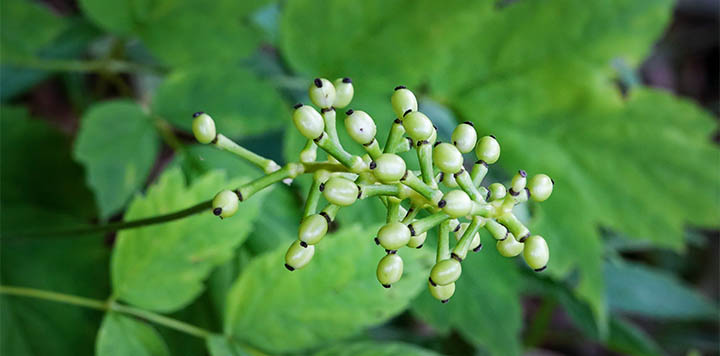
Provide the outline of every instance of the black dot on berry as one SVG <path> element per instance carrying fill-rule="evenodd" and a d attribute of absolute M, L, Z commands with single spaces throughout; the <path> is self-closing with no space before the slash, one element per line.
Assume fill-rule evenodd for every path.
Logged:
<path fill-rule="evenodd" d="M 438 285 L 433 281 L 431 277 L 428 278 L 430 284 L 435 287 L 436 286 Z"/>
<path fill-rule="evenodd" d="M 385 288 L 391 288 L 391 285 L 389 284 L 383 284 L 381 285 Z"/>
<path fill-rule="evenodd" d="M 307 248 L 308 246 L 308 244 L 304 241 L 300 241 L 300 245 L 304 248 Z"/>
<path fill-rule="evenodd" d="M 354 113 L 354 110 L 350 109 L 346 111 L 346 115 L 350 116 L 351 115 Z"/>
<path fill-rule="evenodd" d="M 314 81 L 314 85 L 319 88 L 321 88 L 323 84 L 321 79 L 319 78 L 315 78 Z"/>
<path fill-rule="evenodd" d="M 374 241 L 376 244 L 376 245 L 380 245 L 380 242 L 377 236 L 376 238 L 375 236 Z"/>
<path fill-rule="evenodd" d="M 474 127 L 474 124 L 473 123 L 469 121 L 467 121 L 463 122 L 463 123 L 468 125 L 472 127 Z"/>
<path fill-rule="evenodd" d="M 393 89 L 396 91 L 402 89 L 406 89 L 406 87 L 402 85 L 398 85 L 400 86 L 397 86 Z"/>
<path fill-rule="evenodd" d="M 521 177 L 526 177 L 527 175 L 526 171 L 522 170 L 519 170 L 518 172 Z"/>
<path fill-rule="evenodd" d="M 495 139 L 497 138 L 495 136 L 491 134 L 491 135 L 488 136 L 492 138 Z"/>
<path fill-rule="evenodd" d="M 445 207 L 447 203 L 445 200 L 440 200 L 438 203 L 438 207 L 441 208 Z"/>
<path fill-rule="evenodd" d="M 192 118 L 195 118 L 205 113 L 201 111 L 197 111 L 199 112 L 195 112 L 192 116 L 194 117 Z"/>
<path fill-rule="evenodd" d="M 289 270 L 290 271 L 294 271 L 295 269 L 295 268 L 291 266 L 286 263 L 285 265 L 284 263 L 285 268 Z"/>
<path fill-rule="evenodd" d="M 409 113 L 412 112 L 412 109 L 410 109 L 406 110 L 403 114 L 403 118 L 404 117 Z"/>
<path fill-rule="evenodd" d="M 372 161 L 369 165 L 370 170 L 371 169 L 375 169 L 377 165 L 376 162 Z"/>
<path fill-rule="evenodd" d="M 294 105 L 293 108 L 296 109 L 297 109 L 303 106 L 303 104 L 302 103 L 298 103 Z"/>
<path fill-rule="evenodd" d="M 445 304 L 448 303 L 449 299 L 443 299 L 445 300 L 441 300 L 441 303 Z"/>
<path fill-rule="evenodd" d="M 343 83 L 352 83 L 352 82 L 351 78 L 347 77 L 344 77 L 342 80 Z"/>
<path fill-rule="evenodd" d="M 222 213 L 222 208 L 216 208 L 213 210 L 213 214 L 217 216 L 221 215 Z"/>

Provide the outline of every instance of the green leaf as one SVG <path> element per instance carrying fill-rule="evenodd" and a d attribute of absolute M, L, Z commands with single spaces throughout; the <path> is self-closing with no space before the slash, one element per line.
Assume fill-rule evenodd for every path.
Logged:
<path fill-rule="evenodd" d="M 313 260 L 306 268 L 291 272 L 282 267 L 287 246 L 279 246 L 275 251 L 254 259 L 245 269 L 229 293 L 225 322 L 225 332 L 254 346 L 272 353 L 306 349 L 351 336 L 368 327 L 379 324 L 404 310 L 425 284 L 430 265 L 430 253 L 424 250 L 400 252 L 404 260 L 404 277 L 389 289 L 381 287 L 375 277 L 376 264 L 385 252 L 372 243 L 372 237 L 375 230 L 361 229 L 356 225 L 327 236 L 317 247 Z"/>
<path fill-rule="evenodd" d="M 621 319 L 611 314 L 608 323 L 608 332 L 601 333 L 594 319 L 592 310 L 589 305 L 581 300 L 564 284 L 545 278 L 541 278 L 535 274 L 525 273 L 523 280 L 526 291 L 534 295 L 541 295 L 547 298 L 551 298 L 560 303 L 575 326 L 588 338 L 602 343 L 612 350 L 623 354 L 641 356 L 655 356 L 666 354 L 653 339 L 641 329 L 632 323 Z"/>
<path fill-rule="evenodd" d="M 446 305 L 432 297 L 426 289 L 413 304 L 412 312 L 441 332 L 446 332 L 453 328 L 469 341 L 486 349 L 492 354 L 503 355 L 518 355 L 522 352 L 519 338 L 522 322 L 522 310 L 519 298 L 520 279 L 513 261 L 498 255 L 494 245 L 494 238 L 483 232 L 482 241 L 488 245 L 477 254 L 471 253 L 463 262 L 463 272 L 461 278 L 457 281 L 455 294 Z"/>
<path fill-rule="evenodd" d="M 118 234 L 112 262 L 112 283 L 115 296 L 129 303 L 148 309 L 163 312 L 174 311 L 188 304 L 204 290 L 203 281 L 214 267 L 229 259 L 233 253 L 233 249 L 242 243 L 250 231 L 253 221 L 259 212 L 261 195 L 242 203 L 236 216 L 221 221 L 209 211 L 168 223 L 122 231 Z M 216 193 L 224 188 L 236 188 L 243 180 L 237 179 L 228 182 L 222 173 L 209 173 L 187 187 L 180 169 L 169 169 L 160 177 L 158 183 L 149 188 L 146 196 L 136 196 L 125 214 L 125 221 L 165 214 L 186 208 L 212 198 Z"/>
<path fill-rule="evenodd" d="M 241 1 L 223 0 L 207 2 L 189 0 L 139 1 L 130 1 L 110 2 L 99 0 L 81 0 L 80 5 L 86 15 L 100 26 L 112 32 L 123 35 L 138 35 L 154 56 L 169 66 L 184 66 L 210 62 L 235 63 L 249 54 L 257 45 L 259 36 L 257 31 L 251 24 L 250 18 L 253 12 L 267 2 L 263 0 Z"/>
<path fill-rule="evenodd" d="M 241 67 L 227 67 L 207 66 L 203 68 L 187 69 L 172 72 L 158 89 L 153 102 L 153 111 L 179 127 L 189 131 L 192 123 L 192 113 L 203 110 L 214 118 L 218 132 L 231 137 L 249 136 L 291 124 L 291 117 L 287 105 L 271 85 Z"/>
<path fill-rule="evenodd" d="M 25 108 L 1 107 L 0 112 L 0 202 L 4 213 L 0 215 L 0 224 L 5 232 L 21 230 L 26 231 L 36 226 L 43 216 L 56 216 L 60 215 L 77 223 L 83 222 L 96 214 L 91 192 L 85 186 L 81 167 L 70 158 L 70 139 L 40 120 L 31 118 Z M 8 214 L 8 211 L 19 207 L 31 207 L 32 212 L 40 215 Z M 44 228 L 51 227 L 54 220 L 47 220 Z M 52 184 L 48 184 L 48 172 L 52 172 Z"/>
<path fill-rule="evenodd" d="M 250 236 L 245 246 L 256 255 L 276 249 L 278 245 L 286 246 L 298 237 L 298 227 L 302 218 L 302 214 L 299 200 L 287 186 L 278 184 L 268 193 L 267 197 L 263 202 L 261 208 L 263 212 L 256 220 L 253 231 Z"/>
<path fill-rule="evenodd" d="M 127 202 L 144 184 L 155 161 L 159 148 L 159 139 L 152 120 L 136 103 L 129 101 L 111 101 L 97 104 L 89 109 L 83 116 L 74 151 L 75 158 L 86 167 L 88 183 L 95 192 L 98 206 L 102 217 L 107 218 L 124 207 Z"/>
<path fill-rule="evenodd" d="M 430 1 L 414 1 L 410 7 L 407 2 L 395 0 L 345 1 L 338 0 L 321 2 L 309 0 L 287 2 L 281 20 L 281 48 L 286 59 L 293 69 L 308 77 L 323 75 L 333 79 L 339 77 L 348 76 L 356 79 L 356 91 L 361 92 L 372 85 L 389 93 L 395 85 L 402 84 L 414 87 L 439 63 L 455 54 L 448 51 L 466 37 L 466 29 L 475 27 L 481 18 L 492 9 L 492 2 L 471 2 L 456 0 L 442 2 Z M 318 21 L 318 14 L 323 14 L 322 21 Z M 308 36 L 312 36 L 312 40 L 308 42 Z"/>
<path fill-rule="evenodd" d="M 18 61 L 25 57 L 32 56 L 40 49 L 58 36 L 66 27 L 66 21 L 58 15 L 52 13 L 49 8 L 39 3 L 21 0 L 4 0 L 0 6 L 0 49 L 3 61 L 11 60 Z"/>
<path fill-rule="evenodd" d="M 169 355 L 167 346 L 156 330 L 152 327 L 144 323 L 133 318 L 116 313 L 111 312 L 106 314 L 98 334 L 96 348 L 96 355 L 101 356 L 122 356 L 126 355 L 149 356 L 160 356 Z"/>
<path fill-rule="evenodd" d="M 19 239 L 9 236 L 5 231 L 7 226 L 3 222 L 1 232 L 3 236 L 0 260 L 0 283 L 4 285 L 28 287 L 94 298 L 106 298 L 109 293 L 108 278 L 109 251 L 100 234 L 80 237 L 59 237 L 44 239 Z M 44 300 L 2 295 L 0 299 L 0 355 L 47 355 L 70 356 L 81 354 L 92 354 L 96 331 L 99 327 L 101 314 L 96 311 Z M 9 219 L 23 217 L 37 218 L 34 208 L 21 209 L 3 204 L 0 213 Z M 58 220 L 44 215 L 42 222 L 54 225 L 64 223 L 64 216 Z"/>
<path fill-rule="evenodd" d="M 391 356 L 395 355 L 414 356 L 440 356 L 435 352 L 421 348 L 415 345 L 397 342 L 362 341 L 346 344 L 342 344 L 329 347 L 313 354 L 315 356 Z"/>
<path fill-rule="evenodd" d="M 638 264 L 626 263 L 606 263 L 605 268 L 605 273 L 607 284 L 608 301 L 611 308 L 616 311 L 653 318 L 672 319 L 704 319 L 715 320 L 718 316 L 718 306 L 711 303 L 708 299 L 682 283 L 676 278 L 659 270 Z"/>
<path fill-rule="evenodd" d="M 209 352 L 210 356 L 247 356 L 250 354 L 244 350 L 241 346 L 233 342 L 226 337 L 221 335 L 213 335 L 207 338 L 207 348 Z"/>

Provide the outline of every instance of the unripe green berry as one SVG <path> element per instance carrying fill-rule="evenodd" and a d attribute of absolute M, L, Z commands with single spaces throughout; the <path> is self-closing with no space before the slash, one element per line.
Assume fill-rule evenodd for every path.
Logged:
<path fill-rule="evenodd" d="M 317 106 L 321 108 L 328 108 L 332 107 L 336 97 L 336 91 L 334 85 L 328 80 L 324 78 L 316 78 L 310 86 L 309 89 L 309 96 L 312 102 Z"/>
<path fill-rule="evenodd" d="M 285 267 L 291 271 L 302 268 L 308 264 L 312 258 L 314 254 L 315 248 L 312 244 L 305 247 L 302 246 L 300 241 L 297 240 L 292 243 L 287 252 L 285 258 Z"/>
<path fill-rule="evenodd" d="M 524 244 L 517 241 L 513 234 L 508 233 L 505 239 L 496 242 L 496 246 L 498 251 L 502 256 L 507 257 L 514 257 L 522 253 L 524 248 Z"/>
<path fill-rule="evenodd" d="M 491 136 L 485 136 L 480 139 L 476 147 L 476 154 L 479 160 L 481 160 L 488 164 L 492 164 L 496 162 L 499 158 L 500 154 L 500 146 L 494 136 L 490 135 Z"/>
<path fill-rule="evenodd" d="M 432 286 L 434 285 L 428 282 L 428 286 L 430 293 L 434 298 L 439 300 L 443 303 L 446 303 L 453 295 L 455 291 L 455 283 L 451 283 L 443 286 L 439 285 Z"/>
<path fill-rule="evenodd" d="M 546 268 L 549 258 L 549 249 L 545 239 L 538 235 L 533 235 L 526 239 L 523 254 L 524 259 L 530 268 L 531 268 L 538 272 L 542 271 Z"/>
<path fill-rule="evenodd" d="M 316 244 L 326 235 L 328 228 L 328 223 L 326 218 L 319 214 L 313 214 L 304 218 L 298 229 L 298 239 L 308 245 L 312 245 Z"/>
<path fill-rule="evenodd" d="M 476 232 L 472 239 L 472 240 L 470 244 L 469 249 L 474 251 L 479 250 L 482 244 L 481 245 L 481 240 L 479 232 Z M 469 223 L 462 223 L 457 231 L 455 231 L 455 237 L 456 241 L 459 241 L 462 237 L 467 229 L 469 225 Z M 460 256 L 460 257 L 464 259 L 464 256 Z"/>
<path fill-rule="evenodd" d="M 433 130 L 431 135 L 427 140 L 429 144 L 434 145 L 437 139 L 437 127 L 433 126 L 434 130 Z"/>
<path fill-rule="evenodd" d="M 458 149 L 462 153 L 466 153 L 470 152 L 474 149 L 477 142 L 477 134 L 471 122 L 466 122 L 457 126 L 454 130 L 451 136 L 451 141 Z"/>
<path fill-rule="evenodd" d="M 507 193 L 506 188 L 503 184 L 499 183 L 493 183 L 487 188 L 489 188 L 490 198 L 491 201 L 502 199 L 506 196 Z"/>
<path fill-rule="evenodd" d="M 390 222 L 379 229 L 377 237 L 378 241 L 382 247 L 388 250 L 396 250 L 408 244 L 411 237 L 411 233 L 409 229 L 406 225 L 399 222 Z"/>
<path fill-rule="evenodd" d="M 399 156 L 395 154 L 390 154 L 386 153 L 379 156 L 372 162 L 370 163 L 370 167 L 375 177 L 383 183 L 396 183 L 406 174 L 406 168 L 405 161 Z"/>
<path fill-rule="evenodd" d="M 374 121 L 368 114 L 363 111 L 355 110 L 348 110 L 345 122 L 346 129 L 350 137 L 356 142 L 363 145 L 372 142 L 376 134 L 376 126 Z"/>
<path fill-rule="evenodd" d="M 403 125 L 408 136 L 416 142 L 426 140 L 430 138 L 435 130 L 431 120 L 423 113 L 417 111 L 413 111 L 404 116 Z"/>
<path fill-rule="evenodd" d="M 193 115 L 192 130 L 195 137 L 198 142 L 203 144 L 207 144 L 213 141 L 216 137 L 216 129 L 214 121 L 208 114 L 202 112 L 198 112 Z"/>
<path fill-rule="evenodd" d="M 293 121 L 296 127 L 301 134 L 308 139 L 314 139 L 319 137 L 324 132 L 324 121 L 321 115 L 313 108 L 307 105 L 297 104 L 293 116 Z"/>
<path fill-rule="evenodd" d="M 399 281 L 403 273 L 403 260 L 399 255 L 395 254 L 388 254 L 379 261 L 376 273 L 378 281 L 386 288 L 390 288 L 391 285 L 396 282 Z"/>
<path fill-rule="evenodd" d="M 408 110 L 413 111 L 418 111 L 418 106 L 416 98 L 414 94 L 403 86 L 396 87 L 391 99 L 392 106 L 397 118 L 403 118 L 404 115 Z"/>
<path fill-rule="evenodd" d="M 332 204 L 343 206 L 348 206 L 352 204 L 357 200 L 359 193 L 359 189 L 356 183 L 344 178 L 338 177 L 333 177 L 323 184 L 323 196 Z"/>
<path fill-rule="evenodd" d="M 468 194 L 461 190 L 453 190 L 444 194 L 443 198 L 439 201 L 438 206 L 448 215 L 453 218 L 457 218 L 469 215 L 473 207 L 473 203 Z"/>
<path fill-rule="evenodd" d="M 448 143 L 440 143 L 435 146 L 433 150 L 433 162 L 439 169 L 447 174 L 453 174 L 459 172 L 463 167 L 463 158 L 461 153 L 455 146 Z"/>
<path fill-rule="evenodd" d="M 430 274 L 430 282 L 436 285 L 443 286 L 453 283 L 460 277 L 462 270 L 460 262 L 452 258 L 437 262 L 433 267 Z"/>
<path fill-rule="evenodd" d="M 334 81 L 334 84 L 336 93 L 335 100 L 333 104 L 334 108 L 343 108 L 347 106 L 352 100 L 354 95 L 354 88 L 352 82 L 350 78 L 344 77 L 346 78 L 339 78 Z"/>
<path fill-rule="evenodd" d="M 421 248 L 423 245 L 427 237 L 427 232 L 423 232 L 423 233 L 418 235 L 412 236 L 411 237 L 407 244 L 408 247 L 413 248 Z"/>
<path fill-rule="evenodd" d="M 511 182 L 511 194 L 516 195 L 520 193 L 521 191 L 525 189 L 527 181 L 527 177 L 526 179 L 527 173 L 523 170 L 519 170 L 513 178 Z"/>
<path fill-rule="evenodd" d="M 212 202 L 213 214 L 221 218 L 225 218 L 233 216 L 237 212 L 239 203 L 239 199 L 236 193 L 232 191 L 228 190 L 223 190 L 217 194 L 214 198 Z"/>
<path fill-rule="evenodd" d="M 540 202 L 544 201 L 549 198 L 553 190 L 554 183 L 550 177 L 544 174 L 537 174 L 530 179 L 528 183 L 528 187 L 530 194 L 530 198 L 535 201 Z"/>

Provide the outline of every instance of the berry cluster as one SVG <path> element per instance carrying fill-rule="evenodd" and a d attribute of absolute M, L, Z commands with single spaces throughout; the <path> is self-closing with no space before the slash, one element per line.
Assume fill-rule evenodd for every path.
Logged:
<path fill-rule="evenodd" d="M 455 283 L 462 273 L 461 263 L 470 250 L 477 252 L 482 249 L 479 230 L 484 227 L 496 241 L 496 248 L 505 258 L 522 255 L 528 266 L 538 272 L 546 268 L 550 251 L 543 237 L 531 234 L 529 230 L 512 212 L 514 206 L 530 199 L 539 202 L 546 200 L 552 193 L 554 181 L 544 173 L 528 178 L 524 170 L 517 171 L 508 188 L 499 182 L 485 187 L 481 185 L 490 165 L 498 161 L 501 147 L 493 135 L 479 137 L 471 121 L 462 123 L 454 129 L 449 142 L 437 142 L 437 129 L 426 115 L 419 111 L 415 95 L 403 86 L 396 87 L 390 100 L 396 117 L 383 147 L 376 140 L 376 124 L 368 113 L 358 110 L 346 110 L 345 126 L 350 137 L 367 152 L 364 156 L 353 155 L 345 150 L 339 140 L 336 129 L 336 109 L 344 108 L 351 102 L 354 92 L 352 81 L 348 78 L 340 78 L 333 82 L 319 77 L 309 87 L 309 98 L 320 110 L 308 105 L 296 104 L 292 118 L 297 129 L 307 140 L 298 161 L 281 167 L 273 161 L 250 152 L 216 131 L 212 117 L 202 112 L 194 114 L 193 132 L 199 142 L 213 145 L 236 154 L 263 168 L 266 175 L 233 191 L 225 190 L 217 194 L 212 203 L 213 213 L 221 218 L 231 217 L 238 209 L 239 203 L 261 189 L 280 181 L 288 182 L 300 174 L 313 173 L 313 180 L 298 231 L 298 238 L 289 248 L 285 257 L 285 267 L 291 271 L 302 268 L 310 262 L 315 252 L 315 245 L 321 241 L 339 210 L 359 200 L 376 197 L 387 207 L 386 224 L 380 228 L 373 241 L 387 252 L 377 265 L 377 277 L 381 285 L 388 288 L 403 275 L 403 261 L 398 252 L 403 247 L 422 249 L 430 229 L 437 227 L 437 247 L 436 262 L 430 273 L 428 284 L 431 294 L 444 303 L 454 294 Z M 420 171 L 408 170 L 404 159 L 399 154 L 412 149 L 416 151 Z M 463 155 L 474 152 L 478 160 L 466 168 Z M 328 153 L 328 161 L 317 162 L 317 147 Z M 328 204 L 318 211 L 321 195 Z M 454 237 L 452 249 L 449 237 L 452 233 Z"/>

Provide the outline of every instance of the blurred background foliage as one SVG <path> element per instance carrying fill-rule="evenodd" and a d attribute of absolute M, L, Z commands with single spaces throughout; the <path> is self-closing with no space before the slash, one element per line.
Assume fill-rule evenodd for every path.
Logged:
<path fill-rule="evenodd" d="M 33 287 L 99 299 L 109 298 L 182 320 L 217 333 L 203 340 L 114 312 L 101 313 L 46 301 L 1 296 L 2 355 L 178 355 L 315 354 L 319 355 L 618 354 L 643 355 L 718 354 L 718 227 L 720 220 L 720 157 L 718 149 L 718 3 L 714 1 L 628 0 L 367 1 L 101 0 L 0 1 L 0 36 L 2 284 Z M 369 241 L 384 213 L 373 201 L 341 211 L 335 233 L 320 245 L 315 262 L 293 275 L 282 269 L 282 252 L 294 237 L 308 183 L 300 178 L 291 187 L 279 186 L 243 204 L 240 216 L 221 223 L 207 214 L 163 225 L 103 235 L 22 237 L 22 233 L 39 228 L 64 228 L 169 213 L 207 199 L 216 192 L 262 174 L 237 159 L 193 143 L 189 130 L 191 113 L 203 109 L 215 118 L 220 131 L 253 150 L 283 163 L 295 159 L 304 142 L 290 122 L 290 107 L 297 101 L 307 102 L 306 85 L 315 77 L 353 77 L 356 95 L 350 107 L 363 109 L 375 117 L 381 143 L 393 119 L 389 99 L 393 87 L 402 83 L 420 95 L 420 107 L 439 127 L 441 140 L 446 139 L 456 123 L 471 120 L 481 134 L 496 134 L 504 152 L 489 181 L 506 181 L 515 169 L 549 173 L 557 183 L 553 197 L 541 205 L 531 205 L 524 215 L 533 230 L 545 236 L 552 251 L 548 271 L 539 275 L 488 248 L 469 258 L 454 298 L 446 306 L 430 298 L 425 287 L 430 251 L 408 253 L 404 279 L 390 290 L 378 287 L 374 274 L 379 251 Z"/>

